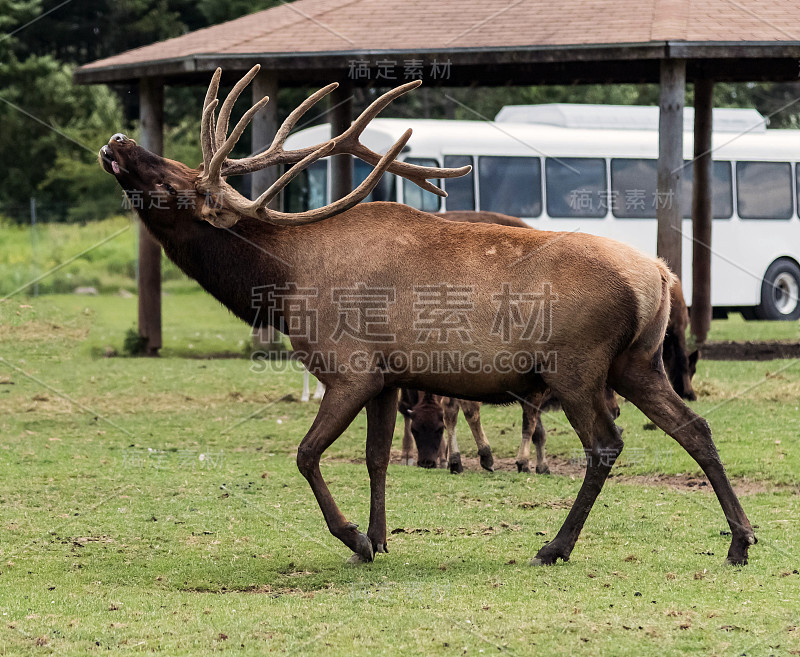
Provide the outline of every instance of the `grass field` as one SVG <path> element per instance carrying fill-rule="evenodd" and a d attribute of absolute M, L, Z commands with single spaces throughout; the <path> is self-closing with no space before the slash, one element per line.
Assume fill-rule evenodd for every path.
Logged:
<path fill-rule="evenodd" d="M 298 404 L 301 370 L 276 363 L 268 372 L 253 372 L 247 358 L 207 359 L 180 357 L 245 350 L 250 333 L 207 296 L 175 293 L 164 298 L 164 357 L 158 359 L 102 358 L 103 347 L 119 348 L 135 316 L 135 298 L 50 296 L 0 302 L 0 655 L 162 654 L 167 655 L 453 655 L 506 653 L 512 655 L 800 655 L 800 365 L 795 360 L 753 363 L 701 361 L 696 380 L 700 399 L 692 405 L 706 417 L 759 538 L 746 568 L 723 567 L 729 540 L 725 520 L 708 486 L 698 486 L 696 465 L 630 405 L 621 405 L 626 447 L 568 563 L 533 569 L 526 562 L 558 529 L 580 484 L 578 441 L 560 412 L 544 416 L 556 475 L 468 472 L 462 476 L 391 465 L 387 498 L 391 553 L 366 566 L 346 565 L 347 549 L 328 534 L 312 493 L 295 467 L 294 450 L 313 419 L 317 404 Z M 322 471 L 346 516 L 366 528 L 369 480 L 363 462 L 365 419 L 363 413 L 327 453 Z M 521 417 L 518 407 L 485 407 L 482 416 L 498 460 L 514 456 Z M 750 339 L 748 330 L 797 332 L 797 325 L 774 327 L 728 320 L 713 328 L 728 339 Z M 476 453 L 461 419 L 462 451 Z"/>

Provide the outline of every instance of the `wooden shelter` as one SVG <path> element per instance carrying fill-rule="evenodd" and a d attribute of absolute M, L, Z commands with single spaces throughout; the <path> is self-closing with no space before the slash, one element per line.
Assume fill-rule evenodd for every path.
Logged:
<path fill-rule="evenodd" d="M 409 0 L 399 3 L 388 0 L 300 0 L 84 65 L 74 75 L 79 83 L 139 82 L 143 146 L 161 152 L 163 84 L 207 84 L 215 67 L 222 66 L 227 80 L 233 80 L 259 62 L 263 69 L 252 88 L 254 97 L 274 96 L 280 86 L 321 86 L 335 80 L 342 83 L 329 104 L 334 130 L 351 122 L 351 88 L 358 85 L 394 86 L 408 79 L 410 71 L 429 85 L 447 86 L 606 83 L 660 83 L 658 197 L 678 199 L 683 157 L 683 109 L 687 81 L 695 84 L 694 193 L 692 215 L 694 233 L 692 331 L 702 343 L 710 326 L 711 163 L 712 97 L 714 81 L 795 81 L 800 73 L 800 13 L 792 0 L 567 0 L 563 2 L 491 0 L 480 2 Z M 140 246 L 139 330 L 152 354 L 161 347 L 159 262 L 160 248 L 142 231 Z M 676 272 L 681 273 L 680 202 L 658 207 L 658 251 Z M 270 103 L 253 124 L 252 151 L 265 147 L 277 127 L 276 107 Z M 334 165 L 333 193 L 341 195 L 351 190 L 351 168 L 345 157 Z M 276 173 L 264 170 L 253 180 L 253 195 L 266 188 Z"/>

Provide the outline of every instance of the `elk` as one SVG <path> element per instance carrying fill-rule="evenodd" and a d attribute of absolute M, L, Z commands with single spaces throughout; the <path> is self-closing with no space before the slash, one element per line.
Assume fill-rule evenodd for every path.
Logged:
<path fill-rule="evenodd" d="M 494 460 L 490 444 L 482 427 L 480 416 L 481 402 L 434 395 L 415 390 L 401 389 L 399 412 L 404 418 L 404 432 L 402 442 L 401 465 L 415 465 L 411 450 L 416 446 L 418 458 L 416 464 L 425 468 L 448 467 L 453 475 L 464 472 L 456 435 L 457 414 L 462 411 L 476 443 L 481 468 L 494 472 Z M 518 400 L 522 409 L 522 436 L 516 459 L 517 472 L 530 473 L 530 446 L 534 445 L 536 453 L 535 473 L 540 474 L 550 474 L 545 452 L 546 434 L 540 417 L 543 411 L 560 409 L 558 401 L 549 391 L 543 395 L 534 394 L 527 398 Z M 621 415 L 614 391 L 605 387 L 606 404 L 614 419 Z"/>
<path fill-rule="evenodd" d="M 669 290 L 674 277 L 663 263 L 621 243 L 584 234 L 537 231 L 450 222 L 397 203 L 359 203 L 387 170 L 443 196 L 430 179 L 460 176 L 469 170 L 424 168 L 394 161 L 410 137 L 410 130 L 381 157 L 360 143 L 359 135 L 371 118 L 395 97 L 419 85 L 415 80 L 378 98 L 346 131 L 317 147 L 286 151 L 282 143 L 300 115 L 336 85 L 318 91 L 289 115 L 266 152 L 238 160 L 228 157 L 248 122 L 269 99 L 258 101 L 227 135 L 232 104 L 259 69 L 255 66 L 233 89 L 215 117 L 221 70 L 214 74 L 204 102 L 201 127 L 202 167 L 195 168 L 152 154 L 122 134 L 115 134 L 100 151 L 101 165 L 126 189 L 142 194 L 141 221 L 177 265 L 240 318 L 254 326 L 270 325 L 287 334 L 299 359 L 327 388 L 314 421 L 297 449 L 297 466 L 314 493 L 330 532 L 354 552 L 353 561 L 369 561 L 387 549 L 385 486 L 400 386 L 469 399 L 503 403 L 552 388 L 588 454 L 586 474 L 574 504 L 557 536 L 538 551 L 532 563 L 539 565 L 569 559 L 584 523 L 624 442 L 603 400 L 606 384 L 631 401 L 693 456 L 713 485 L 732 534 L 727 562 L 744 565 L 756 536 L 726 475 L 706 422 L 684 404 L 668 383 L 662 364 L 662 343 L 670 311 Z M 370 521 L 365 535 L 341 513 L 320 471 L 320 457 L 364 407 L 367 415 L 366 462 L 370 484 Z M 375 167 L 366 180 L 347 196 L 324 207 L 294 214 L 270 209 L 267 204 L 298 171 L 323 156 L 352 153 Z M 241 196 L 225 178 L 280 164 L 290 168 L 254 202 Z M 544 295 L 556 300 L 546 320 L 551 329 L 542 343 L 497 308 L 527 312 Z M 193 190 L 198 197 L 194 207 L 179 203 L 180 190 Z M 437 257 L 446 250 L 455 256 L 443 263 Z"/>
<path fill-rule="evenodd" d="M 481 466 L 488 471 L 493 471 L 493 457 L 491 447 L 480 422 L 480 403 L 448 397 L 431 398 L 416 391 L 402 391 L 399 409 L 405 420 L 400 463 L 413 466 L 412 450 L 415 444 L 417 449 L 417 465 L 424 467 L 448 467 L 452 473 L 461 473 L 463 469 L 456 436 L 457 412 L 462 411 L 476 443 Z M 698 356 L 697 350 L 687 355 L 685 335 L 689 319 L 680 281 L 675 277 L 670 291 L 671 305 L 670 316 L 664 341 L 663 360 L 668 377 L 675 391 L 684 399 L 697 400 L 691 382 L 695 373 Z M 530 472 L 529 460 L 531 442 L 536 448 L 536 473 L 549 474 L 545 453 L 546 434 L 541 422 L 541 411 L 559 408 L 558 401 L 550 394 L 541 400 L 519 399 L 523 411 L 522 437 L 516 460 L 518 472 Z M 437 214 L 446 220 L 499 225 L 528 229 L 529 225 L 517 217 L 489 211 L 449 211 Z M 620 412 L 613 391 L 607 388 L 606 395 L 609 409 L 616 419 Z M 435 432 L 440 426 L 444 427 L 446 435 Z"/>
<path fill-rule="evenodd" d="M 494 461 L 490 444 L 481 425 L 480 414 L 481 402 L 435 395 L 405 388 L 401 391 L 398 411 L 404 418 L 404 429 L 401 454 L 401 465 L 414 465 L 412 450 L 416 445 L 417 457 L 416 464 L 422 468 L 448 467 L 453 474 L 464 472 L 456 436 L 457 414 L 462 411 L 478 448 L 479 463 L 486 470 L 494 472 Z M 550 474 L 544 450 L 546 437 L 539 414 L 558 402 L 550 395 L 540 398 L 535 394 L 532 398 L 519 400 L 523 410 L 522 437 L 516 460 L 518 472 L 530 472 L 530 446 L 532 441 L 536 450 L 536 463 L 535 470 L 537 474 Z"/>

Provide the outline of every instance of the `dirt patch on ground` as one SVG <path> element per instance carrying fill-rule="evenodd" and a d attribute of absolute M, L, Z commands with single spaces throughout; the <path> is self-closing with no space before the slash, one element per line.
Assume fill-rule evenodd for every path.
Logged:
<path fill-rule="evenodd" d="M 800 342 L 743 342 L 723 341 L 721 342 L 710 342 L 700 348 L 701 358 L 708 360 L 722 360 L 726 361 L 749 360 L 762 361 L 767 360 L 800 358 Z"/>
<path fill-rule="evenodd" d="M 671 475 L 662 474 L 644 475 L 633 475 L 613 471 L 608 478 L 615 482 L 645 486 L 661 486 L 683 491 L 694 489 L 705 490 L 712 494 L 713 490 L 705 477 L 685 474 Z M 792 490 L 800 495 L 800 487 L 776 484 L 762 481 L 746 479 L 734 479 L 732 483 L 738 495 L 747 495 L 777 490 Z M 585 467 L 576 461 L 555 456 L 547 456 L 551 475 L 566 476 L 579 480 L 583 479 Z M 495 471 L 518 473 L 514 458 L 494 458 Z M 462 465 L 466 472 L 486 472 L 481 468 L 478 457 L 466 457 L 462 456 Z M 401 451 L 392 450 L 390 464 L 401 465 Z M 526 473 L 519 476 L 531 477 L 546 476 L 533 473 Z M 350 462 L 363 463 L 361 459 L 351 459 Z M 492 476 L 487 471 L 487 476 Z"/>

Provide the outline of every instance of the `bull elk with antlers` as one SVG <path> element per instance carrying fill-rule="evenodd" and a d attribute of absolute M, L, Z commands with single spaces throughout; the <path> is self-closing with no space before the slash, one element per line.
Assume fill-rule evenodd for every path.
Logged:
<path fill-rule="evenodd" d="M 429 179 L 455 177 L 468 171 L 418 167 L 395 161 L 410 135 L 409 130 L 383 157 L 361 145 L 359 136 L 369 121 L 393 99 L 419 84 L 413 81 L 377 99 L 344 133 L 314 148 L 286 151 L 281 145 L 300 116 L 336 85 L 315 93 L 288 117 L 265 153 L 237 160 L 228 158 L 235 143 L 266 98 L 250 109 L 227 136 L 229 117 L 236 98 L 255 75 L 257 66 L 237 84 L 215 117 L 220 71 L 215 72 L 206 97 L 202 120 L 203 167 L 195 169 L 148 152 L 123 135 L 114 135 L 99 154 L 104 169 L 114 174 L 122 187 L 142 194 L 141 220 L 173 261 L 239 317 L 254 326 L 270 325 L 288 334 L 300 361 L 328 387 L 314 422 L 297 449 L 297 465 L 311 486 L 331 533 L 355 552 L 354 558 L 369 561 L 386 550 L 385 483 L 400 386 L 469 399 L 503 402 L 552 388 L 588 454 L 586 474 L 574 504 L 557 536 L 538 551 L 533 563 L 548 564 L 567 558 L 623 444 L 605 401 L 606 384 L 631 401 L 691 454 L 712 483 L 733 534 L 727 561 L 743 565 L 755 535 L 721 464 L 707 423 L 688 408 L 671 388 L 663 370 L 661 348 L 670 311 L 669 290 L 674 277 L 663 263 L 621 243 L 584 234 L 549 232 L 450 222 L 397 203 L 360 203 L 387 170 L 408 179 L 427 190 L 444 195 Z M 367 414 L 366 460 L 371 488 L 369 527 L 365 535 L 340 512 L 320 472 L 320 457 L 365 406 Z M 321 157 L 346 152 L 376 167 L 350 195 L 325 207 L 292 215 L 267 208 L 267 203 L 302 169 Z M 293 165 L 255 202 L 244 198 L 225 182 L 225 177 L 276 165 Z M 539 317 L 532 309 L 545 294 L 550 300 L 546 341 L 515 321 L 521 312 Z M 352 300 L 381 298 L 383 307 L 353 320 L 353 307 L 335 302 L 348 296 Z M 198 201 L 193 208 L 179 202 L 178 190 L 195 190 Z M 269 313 L 253 303 L 254 290 L 268 291 Z M 446 368 L 435 362 L 437 355 L 461 355 Z M 513 367 L 498 354 L 512 354 Z M 445 251 L 453 255 L 443 262 L 438 256 Z M 167 202 L 147 203 L 156 195 Z"/>

